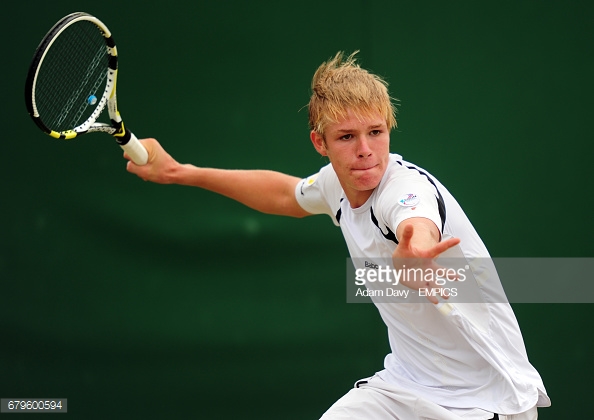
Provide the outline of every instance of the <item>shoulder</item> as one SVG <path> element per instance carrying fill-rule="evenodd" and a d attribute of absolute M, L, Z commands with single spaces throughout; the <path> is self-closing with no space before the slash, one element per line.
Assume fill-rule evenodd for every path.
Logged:
<path fill-rule="evenodd" d="M 300 181 L 297 190 L 300 196 L 306 196 L 308 192 L 311 192 L 315 191 L 322 195 L 332 194 L 338 190 L 341 191 L 341 187 L 337 176 L 331 164 L 328 164 L 323 167 L 316 173 L 305 178 Z"/>
<path fill-rule="evenodd" d="M 416 191 L 433 194 L 437 193 L 436 185 L 432 177 L 423 169 L 409 162 L 403 160 L 401 156 L 393 154 L 390 157 L 390 162 L 381 183 L 378 188 L 376 201 L 382 203 L 387 201 L 392 203 L 402 195 L 414 195 Z"/>
<path fill-rule="evenodd" d="M 378 219 L 383 220 L 386 225 L 395 230 L 400 222 L 409 218 L 422 217 L 434 221 L 437 226 L 443 229 L 443 212 L 440 208 L 441 197 L 432 178 L 427 172 L 413 164 L 403 160 L 399 155 L 390 155 L 391 162 L 379 187 L 374 201 L 375 211 Z"/>
<path fill-rule="evenodd" d="M 328 214 L 333 220 L 334 224 L 339 224 L 335 216 L 340 206 L 340 199 L 343 193 L 337 176 L 330 163 L 320 169 L 320 171 L 299 181 L 295 189 L 295 196 L 301 207 L 310 213 L 315 214 Z"/>

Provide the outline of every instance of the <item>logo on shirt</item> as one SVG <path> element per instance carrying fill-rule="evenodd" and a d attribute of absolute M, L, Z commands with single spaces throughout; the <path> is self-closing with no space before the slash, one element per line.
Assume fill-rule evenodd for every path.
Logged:
<path fill-rule="evenodd" d="M 401 196 L 398 200 L 398 202 L 401 206 L 406 207 L 412 207 L 417 205 L 420 201 L 420 199 L 416 194 L 412 193 L 408 193 Z"/>
<path fill-rule="evenodd" d="M 300 190 L 301 195 L 305 195 L 304 192 L 304 187 L 309 186 L 311 186 L 316 181 L 318 174 L 314 174 L 307 178 L 303 180 L 302 179 Z"/>

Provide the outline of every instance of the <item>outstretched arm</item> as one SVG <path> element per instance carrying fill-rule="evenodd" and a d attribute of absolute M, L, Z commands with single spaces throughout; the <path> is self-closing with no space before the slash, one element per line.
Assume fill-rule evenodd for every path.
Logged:
<path fill-rule="evenodd" d="M 145 180 L 162 184 L 175 184 L 198 187 L 226 196 L 260 212 L 272 214 L 296 217 L 303 217 L 309 215 L 297 202 L 294 194 L 295 188 L 300 179 L 295 177 L 278 172 L 265 170 L 230 170 L 198 167 L 188 164 L 180 164 L 167 153 L 155 139 L 140 140 L 149 153 L 148 164 L 141 166 L 135 165 L 125 153 L 124 157 L 129 160 L 127 170 Z"/>

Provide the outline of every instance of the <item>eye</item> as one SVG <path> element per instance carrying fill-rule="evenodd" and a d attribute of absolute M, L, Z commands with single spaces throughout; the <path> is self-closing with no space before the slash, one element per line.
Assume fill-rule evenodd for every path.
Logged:
<path fill-rule="evenodd" d="M 372 130 L 370 133 L 371 136 L 378 136 L 383 132 L 380 130 Z"/>
<path fill-rule="evenodd" d="M 342 136 L 338 139 L 343 140 L 349 140 L 353 138 L 353 135 L 351 134 L 346 134 Z"/>

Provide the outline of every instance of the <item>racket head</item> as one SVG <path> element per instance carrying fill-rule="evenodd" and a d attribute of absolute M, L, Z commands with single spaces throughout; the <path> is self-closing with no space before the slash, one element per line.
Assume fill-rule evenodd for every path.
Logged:
<path fill-rule="evenodd" d="M 51 28 L 42 40 L 34 53 L 25 84 L 25 99 L 28 112 L 38 127 L 51 136 L 57 138 L 69 139 L 90 131 L 105 131 L 112 135 L 115 130 L 110 124 L 98 123 L 97 119 L 111 98 L 115 103 L 115 88 L 117 72 L 117 51 L 109 29 L 99 20 L 93 16 L 83 12 L 76 12 L 64 17 Z"/>

